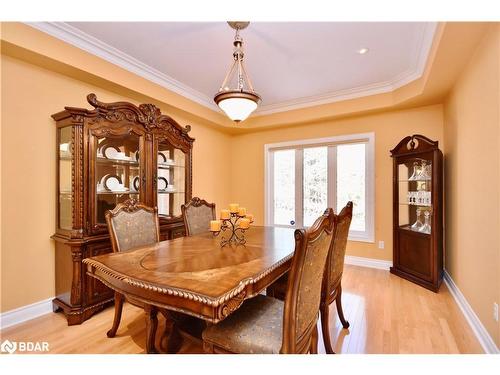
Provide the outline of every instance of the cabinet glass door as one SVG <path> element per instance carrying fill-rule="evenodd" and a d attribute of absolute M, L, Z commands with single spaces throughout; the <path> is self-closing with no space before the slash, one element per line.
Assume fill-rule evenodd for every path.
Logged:
<path fill-rule="evenodd" d="M 414 158 L 405 160 L 402 164 L 398 164 L 398 183 L 399 227 L 403 229 L 418 232 L 425 234 L 431 234 L 431 225 L 433 204 L 432 199 L 432 160 L 424 158 Z"/>
<path fill-rule="evenodd" d="M 141 147 L 143 137 L 133 134 L 128 134 L 117 136 L 108 136 L 99 138 L 95 138 L 94 148 L 95 156 L 94 175 L 95 201 L 94 224 L 98 226 L 106 225 L 105 215 L 106 211 L 114 209 L 117 204 L 121 203 L 130 198 L 134 198 L 140 201 L 141 191 L 145 185 L 145 178 L 141 164 L 141 154 L 144 147 Z"/>
<path fill-rule="evenodd" d="M 159 141 L 157 149 L 157 161 L 156 184 L 157 202 L 158 212 L 161 217 L 168 219 L 181 216 L 181 205 L 185 203 L 186 171 L 186 154 L 179 149 L 176 148 L 166 141 Z"/>
<path fill-rule="evenodd" d="M 59 158 L 58 172 L 59 176 L 58 197 L 59 201 L 58 222 L 59 229 L 72 230 L 73 226 L 72 217 L 73 219 L 73 202 L 72 179 L 72 171 L 73 155 L 74 151 L 73 146 L 73 133 L 71 125 L 66 127 L 58 128 L 58 143 Z"/>

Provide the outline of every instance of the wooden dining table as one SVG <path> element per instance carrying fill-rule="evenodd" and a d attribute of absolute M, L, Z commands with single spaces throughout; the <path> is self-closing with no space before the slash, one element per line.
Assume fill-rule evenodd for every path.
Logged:
<path fill-rule="evenodd" d="M 154 343 L 157 326 L 157 312 L 164 311 L 186 314 L 214 324 L 220 322 L 240 307 L 245 299 L 254 297 L 289 270 L 295 247 L 294 230 L 290 228 L 252 226 L 245 234 L 246 243 L 242 245 L 229 245 L 220 247 L 220 237 L 215 237 L 209 232 L 188 237 L 183 237 L 125 251 L 87 258 L 83 261 L 87 266 L 87 273 L 117 292 L 141 302 L 145 305 L 146 321 L 146 351 L 150 353 L 157 352 Z"/>

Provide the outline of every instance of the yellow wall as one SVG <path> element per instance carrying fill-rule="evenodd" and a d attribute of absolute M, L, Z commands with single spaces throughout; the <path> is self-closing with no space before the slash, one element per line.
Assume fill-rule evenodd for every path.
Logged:
<path fill-rule="evenodd" d="M 55 231 L 55 138 L 55 124 L 50 115 L 61 110 L 67 105 L 90 108 L 84 97 L 93 91 L 101 101 L 108 102 L 123 100 L 138 104 L 137 100 L 68 77 L 2 54 L 1 59 L 2 90 L 1 115 L 2 124 L 1 153 L 2 184 L 1 188 L 2 216 L 1 258 L 1 308 L 2 312 L 49 298 L 54 296 L 54 245 L 50 237 Z M 193 157 L 193 194 L 213 200 L 219 206 L 228 204 L 229 190 L 229 177 L 219 162 L 227 155 L 230 136 L 211 127 L 198 124 L 194 117 L 167 109 L 161 103 L 157 103 L 164 113 L 170 114 L 182 125 L 190 124 L 192 128 L 190 135 L 195 138 Z"/>
<path fill-rule="evenodd" d="M 500 345 L 500 326 L 493 318 L 493 302 L 500 303 L 500 128 L 500 117 L 499 113 L 500 101 L 500 26 L 492 25 L 470 60 L 468 65 L 456 83 L 444 106 L 444 131 L 446 150 L 445 158 L 446 162 L 446 268 L 498 346 Z"/>
<path fill-rule="evenodd" d="M 442 105 L 435 105 L 413 109 L 390 112 L 366 116 L 263 131 L 237 136 L 232 139 L 232 156 L 233 154 L 231 200 L 239 203 L 255 214 L 257 224 L 264 224 L 264 144 L 311 138 L 319 138 L 340 135 L 371 132 L 375 134 L 375 243 L 349 242 L 347 252 L 350 255 L 388 260 L 392 260 L 392 161 L 389 151 L 405 136 L 413 134 L 422 134 L 434 140 L 438 140 L 442 148 L 443 132 Z M 385 241 L 385 249 L 381 250 L 376 245 L 379 240 Z"/>

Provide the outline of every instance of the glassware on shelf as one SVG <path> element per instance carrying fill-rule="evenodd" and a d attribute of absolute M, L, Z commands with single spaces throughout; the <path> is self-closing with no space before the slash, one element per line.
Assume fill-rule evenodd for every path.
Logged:
<path fill-rule="evenodd" d="M 420 167 L 418 162 L 416 160 L 413 165 L 413 172 L 411 176 L 410 176 L 408 180 L 411 181 L 417 180 L 420 173 Z"/>
<path fill-rule="evenodd" d="M 431 232 L 430 217 L 430 213 L 429 211 L 425 211 L 424 216 L 424 222 L 423 226 L 419 229 L 419 232 L 430 234 Z"/>
<path fill-rule="evenodd" d="M 423 191 L 419 190 L 420 191 L 411 191 L 407 192 L 407 203 L 410 205 L 414 205 L 431 206 L 431 192 L 427 191 Z"/>
<path fill-rule="evenodd" d="M 429 191 L 425 191 L 424 198 L 424 204 L 428 206 L 432 205 L 431 204 L 431 192 Z"/>
<path fill-rule="evenodd" d="M 429 164 L 426 160 L 422 160 L 419 162 L 420 161 L 415 161 L 413 167 L 413 171 L 412 175 L 407 179 L 410 181 L 426 181 L 431 180 L 432 166 L 430 162 Z"/>
<path fill-rule="evenodd" d="M 427 164 L 427 161 L 423 160 L 421 164 L 420 172 L 418 176 L 417 180 L 430 180 L 431 178 L 431 163 Z"/>
<path fill-rule="evenodd" d="M 420 231 L 424 224 L 422 223 L 420 219 L 421 215 L 421 208 L 417 208 L 416 213 L 416 220 L 415 222 L 410 228 L 415 231 Z"/>

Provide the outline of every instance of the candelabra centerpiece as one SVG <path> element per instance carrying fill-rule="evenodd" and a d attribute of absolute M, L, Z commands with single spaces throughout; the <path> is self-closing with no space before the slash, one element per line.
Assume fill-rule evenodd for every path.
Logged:
<path fill-rule="evenodd" d="M 210 223 L 210 230 L 215 238 L 222 233 L 220 245 L 223 247 L 232 243 L 239 245 L 244 245 L 246 242 L 244 234 L 250 228 L 250 224 L 253 223 L 253 215 L 246 213 L 246 208 L 242 207 L 239 207 L 239 204 L 234 203 L 229 205 L 229 209 L 222 209 L 220 215 L 220 220 L 212 220 Z"/>

